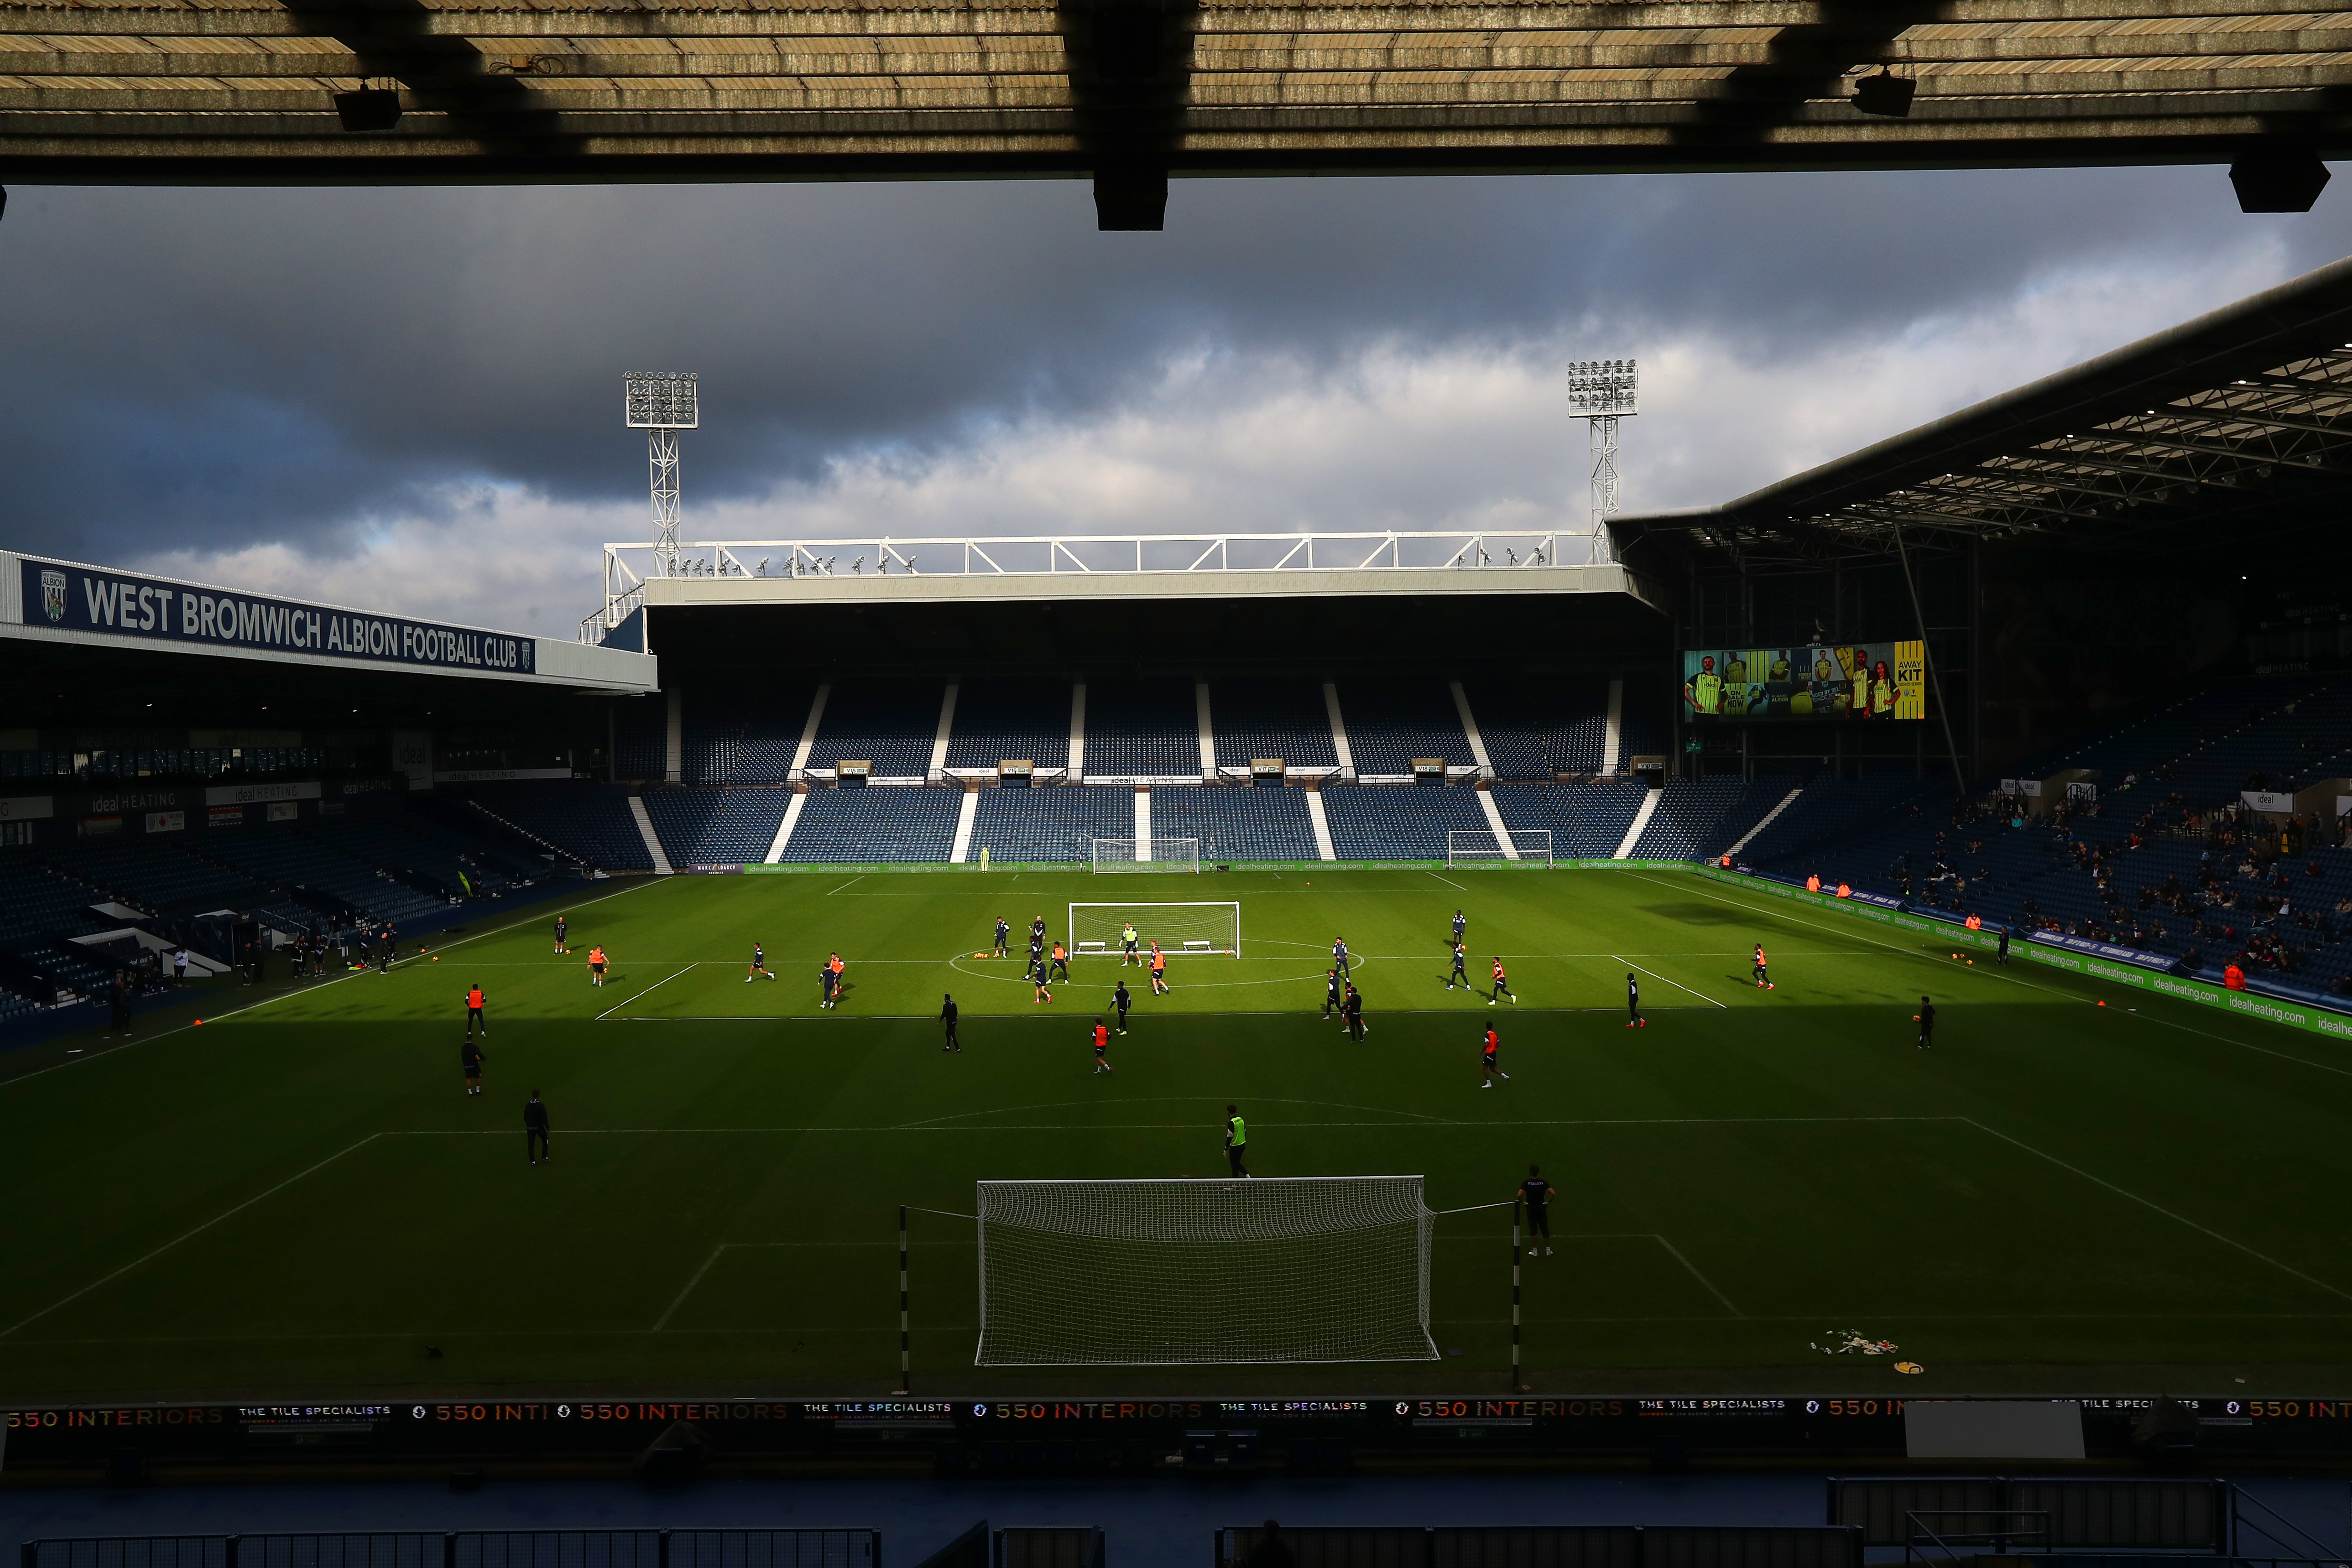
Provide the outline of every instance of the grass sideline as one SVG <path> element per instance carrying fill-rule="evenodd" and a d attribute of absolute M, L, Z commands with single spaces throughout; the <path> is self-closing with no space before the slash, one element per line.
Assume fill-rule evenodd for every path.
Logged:
<path fill-rule="evenodd" d="M 2126 1369 L 2220 1378 L 2345 1367 L 2352 1259 L 2335 1209 L 2352 1157 L 2340 1133 L 2352 1063 L 2335 1041 L 2050 965 L 1954 962 L 1964 934 L 1858 921 L 1736 880 L 1650 868 L 1487 879 L 1425 868 L 1314 867 L 1205 879 L 1022 871 L 972 880 L 851 872 L 783 879 L 683 878 L 598 892 L 572 905 L 573 956 L 558 959 L 539 918 L 407 961 L 0 1087 L 0 1133 L 12 1150 L 0 1229 L 0 1389 L 11 1402 L 540 1390 L 879 1394 L 896 1384 L 896 1207 L 968 1210 L 976 1177 L 1213 1174 L 1225 1100 L 1250 1112 L 1254 1168 L 1269 1173 L 1420 1172 L 1438 1209 L 1507 1198 L 1531 1159 L 1560 1185 L 1553 1254 L 1527 1265 L 1528 1358 L 1538 1388 L 1851 1383 L 1921 1394 L 2000 1384 L 2033 1367 L 2087 1388 Z M 1203 1388 L 1295 1393 L 1499 1387 L 1507 1352 L 1507 1210 L 1441 1220 L 1432 1288 L 1438 1363 L 983 1373 L 971 1366 L 977 1306 L 970 1227 L 918 1219 L 914 1260 L 918 1387 L 1001 1392 Z M 1090 957 L 1049 1009 L 985 946 L 994 916 L 1058 924 L 1068 901 L 1171 899 L 1188 886 L 1243 903 L 1244 959 L 1176 958 L 1171 997 L 1147 995 L 1099 1079 L 1085 1040 L 1116 963 Z M 1328 942 L 1342 933 L 1359 956 L 1371 1035 L 1358 1046 L 1318 1018 Z M 1456 905 L 1469 914 L 1473 975 L 1499 950 L 1520 1004 L 1443 990 L 1445 927 Z M 490 994 L 487 1095 L 460 1094 L 462 992 L 478 980 Z M 557 1162 L 533 1170 L 520 1160 L 520 1101 L 535 1086 L 554 1109 Z M 1807 1348 L 1843 1329 L 1897 1342 L 1926 1375 Z M 814 965 L 834 947 L 850 963 L 845 1006 L 820 1011 Z M 1478 1089 L 1477 1034 L 1500 1026 L 1508 1085 Z M 964 1005 L 964 1053 L 943 1054 L 934 1019 L 943 990 Z M 1923 990 L 1937 997 L 1937 1049 L 1914 1050 L 1909 1018 Z M 1623 1027 L 1626 971 L 1640 973 L 1649 1028 Z M 592 991 L 581 960 L 599 942 L 614 955 L 611 984 Z M 1746 981 L 1753 942 L 1771 950 L 1775 990 Z M 755 937 L 781 979 L 744 979 Z"/>

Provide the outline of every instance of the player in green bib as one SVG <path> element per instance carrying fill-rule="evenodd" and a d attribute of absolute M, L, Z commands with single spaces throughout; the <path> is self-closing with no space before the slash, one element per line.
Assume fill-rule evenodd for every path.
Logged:
<path fill-rule="evenodd" d="M 1225 1139 L 1225 1145 L 1231 1174 L 1237 1177 L 1249 1177 L 1252 1173 L 1246 1169 L 1245 1159 L 1247 1135 L 1244 1119 L 1240 1115 L 1235 1105 L 1229 1104 L 1227 1108 L 1228 1118 Z"/>

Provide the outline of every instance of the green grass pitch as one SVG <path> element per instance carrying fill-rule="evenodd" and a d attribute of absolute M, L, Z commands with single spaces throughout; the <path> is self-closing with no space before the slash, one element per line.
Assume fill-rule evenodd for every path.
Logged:
<path fill-rule="evenodd" d="M 1419 1173 L 1439 1210 L 1507 1199 L 1531 1160 L 1559 1184 L 1553 1251 L 1526 1265 L 1526 1358 L 1537 1389 L 1718 1390 L 2249 1387 L 2342 1370 L 2352 1307 L 2350 1056 L 2330 1042 L 2019 964 L 1965 966 L 1917 939 L 1673 872 L 1334 869 L 1178 877 L 1036 873 L 685 878 L 583 893 L 571 904 L 573 956 L 552 954 L 548 916 L 449 938 L 438 956 L 287 994 L 122 1048 L 0 1083 L 0 1388 L 11 1400 L 485 1392 L 882 1394 L 897 1384 L 897 1208 L 970 1211 L 975 1178 L 1220 1174 L 1223 1106 L 1243 1104 L 1257 1173 Z M 978 1300 L 971 1226 L 919 1214 L 913 1248 L 917 1392 L 1501 1390 L 1508 1350 L 1508 1210 L 1441 1219 L 1432 1287 L 1436 1363 L 992 1372 L 972 1366 Z M 1093 1075 L 1090 1026 L 1107 1005 L 1117 961 L 1087 956 L 1045 1007 L 1009 962 L 977 959 L 993 923 L 1118 898 L 1239 900 L 1244 957 L 1176 957 L 1167 999 L 1142 986 L 1111 1078 Z M 1371 1033 L 1359 1045 L 1319 1017 L 1326 950 L 1343 933 L 1357 955 Z M 1443 989 L 1448 921 L 1467 910 L 1474 978 L 1503 953 L 1518 1004 Z M 487 1093 L 461 1094 L 463 992 L 488 992 Z M 1843 1329 L 1896 1342 L 1925 1373 L 1808 1347 Z M 526 1165 L 520 1106 L 535 1087 L 553 1110 L 554 1162 Z M 848 961 L 845 1005 L 820 1012 L 816 966 L 835 947 Z M 1477 1038 L 1496 1020 L 1509 1083 L 1482 1089 Z M 944 1055 L 935 1015 L 948 990 L 963 1005 L 963 1053 Z M 1923 991 L 1940 1009 L 1937 1048 L 1916 1050 L 1911 1019 Z M 1640 971 L 1649 1028 L 1625 1028 L 1626 970 Z M 598 942 L 614 955 L 610 984 L 592 990 L 583 958 Z M 1770 949 L 1774 991 L 1748 983 L 1754 942 Z M 1073 1314 L 1096 1310 L 1084 1279 L 1059 1283 Z M 780 978 L 745 982 L 754 938 Z"/>

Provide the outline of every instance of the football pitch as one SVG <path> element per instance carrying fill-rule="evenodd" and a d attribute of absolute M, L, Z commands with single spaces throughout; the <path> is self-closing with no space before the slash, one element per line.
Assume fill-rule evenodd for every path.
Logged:
<path fill-rule="evenodd" d="M 1557 1186 L 1551 1248 L 1525 1264 L 1525 1360 L 1534 1388 L 1611 1392 L 2235 1388 L 2352 1367 L 2350 1051 L 2326 1040 L 2020 963 L 1964 966 L 1923 939 L 1671 871 L 1329 869 L 1174 877 L 1024 872 L 682 878 L 590 889 L 500 930 L 490 916 L 392 972 L 338 978 L 172 1031 L 0 1084 L 0 1394 L 14 1402 L 532 1392 L 878 1396 L 898 1385 L 898 1210 L 910 1205 L 914 1387 L 919 1393 L 1501 1391 L 1510 1343 L 1509 1208 L 1530 1161 Z M 1221 1176 L 1226 1102 L 1242 1106 L 1255 1174 L 1420 1173 L 1437 1220 L 1430 1310 L 1439 1361 L 1291 1367 L 980 1369 L 973 1208 L 976 1179 Z M 1084 955 L 1042 1005 L 1013 960 L 983 958 L 997 917 L 1060 932 L 1071 900 L 1237 900 L 1242 957 L 1174 955 L 1164 998 L 1113 956 Z M 1320 1016 L 1329 943 L 1346 937 L 1370 1031 L 1359 1043 Z M 488 993 L 486 1093 L 462 1093 L 464 993 Z M 1089 1037 L 1122 973 L 1137 999 L 1099 1076 Z M 527 1164 L 520 1107 L 535 1088 L 552 1110 L 552 1162 Z M 1844 1331 L 1893 1342 L 1925 1372 L 1810 1348 Z M 1465 911 L 1473 990 L 1444 989 L 1450 921 Z M 1070 1315 L 1104 1311 L 1098 1281 L 1042 1281 Z M 835 949 L 847 963 L 842 1005 L 821 1009 L 818 966 Z M 1509 1081 L 1481 1088 L 1480 1035 L 1493 1022 Z M 961 1004 L 961 1053 L 941 1050 L 942 994 Z M 1499 953 L 1518 1000 L 1489 1006 L 1485 974 Z M 1938 1007 L 1935 1049 L 1914 1048 L 1920 994 Z M 1250 1283 L 1208 1267 L 1196 1288 L 1246 1298 Z M 1627 972 L 1638 973 L 1647 1028 L 1626 1027 Z M 607 985 L 589 985 L 584 954 L 601 943 L 614 961 Z M 1748 979 L 1755 942 L 1769 950 L 1773 990 Z M 572 955 L 551 952 L 556 910 L 570 912 Z M 745 979 L 756 939 L 777 979 Z"/>

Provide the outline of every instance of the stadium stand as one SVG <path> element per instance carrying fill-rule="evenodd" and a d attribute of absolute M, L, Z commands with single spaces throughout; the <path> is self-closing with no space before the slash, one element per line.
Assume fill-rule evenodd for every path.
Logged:
<path fill-rule="evenodd" d="M 751 696 L 744 704 L 742 727 L 738 738 L 730 783 L 771 785 L 787 781 L 815 691 L 814 684 L 783 682 Z"/>
<path fill-rule="evenodd" d="M 1340 859 L 1444 859 L 1450 829 L 1490 830 L 1475 790 L 1465 787 L 1371 786 L 1324 790 L 1323 800 L 1335 849 Z"/>
<path fill-rule="evenodd" d="M 1474 715 L 1497 779 L 1548 782 L 1559 772 L 1598 772 L 1603 760 L 1607 715 L 1608 677 L 1601 675 L 1575 674 L 1465 684 Z"/>
<path fill-rule="evenodd" d="M 787 682 L 768 689 L 704 695 L 688 692 L 681 705 L 681 781 L 690 784 L 774 784 L 786 781 L 814 691 L 811 685 Z"/>
<path fill-rule="evenodd" d="M 1087 778 L 1135 779 L 1148 777 L 1202 776 L 1195 686 L 1187 680 L 1089 682 L 1087 698 L 1084 769 Z"/>
<path fill-rule="evenodd" d="M 1131 837 L 1135 832 L 1134 790 L 1125 784 L 1014 789 L 985 788 L 980 791 L 970 853 L 975 860 L 984 847 L 997 862 L 1088 861 L 1093 837 Z"/>
<path fill-rule="evenodd" d="M 1673 723 L 1666 687 L 1656 675 L 1637 671 L 1628 673 L 1623 679 L 1621 707 L 1619 769 L 1630 767 L 1629 758 L 1638 755 L 1665 755 L 1672 750 Z"/>
<path fill-rule="evenodd" d="M 644 797 L 648 815 L 673 866 L 748 864 L 765 860 L 792 795 L 783 788 L 746 787 L 730 789 L 685 788 L 649 790 Z M 875 795 L 908 793 L 874 791 Z M 827 791 L 823 794 L 857 793 Z"/>
<path fill-rule="evenodd" d="M 867 862 L 928 863 L 947 861 L 952 845 L 962 791 L 940 787 L 812 790 L 782 858 L 786 863 Z M 763 858 L 768 846 L 763 841 L 758 853 L 743 858 L 753 862 Z M 1035 794 L 1055 792 L 989 792 L 992 794 Z"/>
<path fill-rule="evenodd" d="M 134 836 L 130 837 L 85 839 L 60 844 L 44 852 L 48 862 L 68 876 L 102 890 L 108 898 L 157 916 L 173 916 L 267 901 L 271 895 L 247 874 L 187 854 L 174 836 Z"/>
<path fill-rule="evenodd" d="M 321 894 L 371 923 L 406 921 L 446 906 L 455 889 L 438 895 L 425 891 L 384 869 L 355 859 L 288 824 L 272 830 L 241 830 L 206 835 L 205 852 L 261 882 L 280 889 Z M 263 896 L 230 900 L 230 907 L 244 908 L 247 903 L 264 901 Z"/>
<path fill-rule="evenodd" d="M 520 781 L 474 786 L 471 798 L 480 810 L 530 837 L 551 844 L 596 868 L 609 871 L 650 871 L 654 865 L 627 805 L 627 792 L 620 786 L 580 782 Z"/>
<path fill-rule="evenodd" d="M 1442 756 L 1450 766 L 1466 766 L 1473 759 L 1448 682 L 1442 681 L 1402 681 L 1391 684 L 1339 683 L 1339 702 L 1358 776 L 1409 777 L 1412 758 Z"/>
<path fill-rule="evenodd" d="M 843 758 L 871 761 L 877 777 L 921 778 L 927 773 L 944 692 L 944 681 L 843 681 L 832 685 L 810 757 L 810 767 L 831 769 Z"/>
<path fill-rule="evenodd" d="M 1776 868 L 1815 854 L 1821 847 L 1836 847 L 1840 840 L 1854 840 L 1874 819 L 1913 796 L 1932 792 L 1934 788 L 1908 776 L 1889 776 L 1852 780 L 1818 779 L 1809 784 L 1799 799 L 1764 828 L 1744 851 L 1743 859 L 1759 868 Z"/>
<path fill-rule="evenodd" d="M 946 764 L 950 769 L 992 769 L 1006 759 L 1026 759 L 1042 768 L 1066 767 L 1068 756 L 1070 689 L 1066 682 L 981 680 L 961 683 Z"/>
<path fill-rule="evenodd" d="M 420 816 L 403 812 L 395 816 L 359 820 L 322 819 L 313 831 L 320 843 L 371 866 L 418 879 L 448 897 L 496 895 L 534 875 L 508 858 L 499 857 Z"/>
<path fill-rule="evenodd" d="M 667 710 L 666 698 L 655 696 L 615 700 L 613 730 L 615 775 L 619 779 L 661 780 L 666 770 Z"/>
<path fill-rule="evenodd" d="M 1556 860 L 1605 858 L 1614 856 L 1638 810 L 1646 787 L 1630 778 L 1593 778 L 1579 783 L 1552 785 L 1516 784 L 1497 784 L 1491 794 L 1505 822 L 1512 831 L 1548 830 L 1553 832 L 1553 853 Z"/>
<path fill-rule="evenodd" d="M 1153 790 L 1151 804 L 1154 837 L 1198 838 L 1203 862 L 1281 861 L 1314 861 L 1318 852 L 1303 790 L 1217 786 L 1168 786 Z"/>
<path fill-rule="evenodd" d="M 1255 758 L 1280 758 L 1292 767 L 1337 767 L 1338 760 L 1326 704 L 1319 684 L 1294 681 L 1221 681 L 1212 685 L 1211 710 L 1215 760 L 1221 767 L 1245 767 Z"/>
<path fill-rule="evenodd" d="M 1666 781 L 1652 815 L 1629 853 L 1633 858 L 1685 859 L 1698 858 L 1727 813 L 1748 793 L 1746 782 L 1736 778 Z"/>

